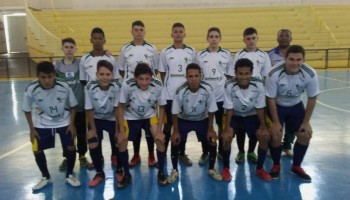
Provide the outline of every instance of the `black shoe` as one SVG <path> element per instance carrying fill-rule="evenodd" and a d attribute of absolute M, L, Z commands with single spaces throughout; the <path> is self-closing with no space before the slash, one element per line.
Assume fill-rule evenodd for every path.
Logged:
<path fill-rule="evenodd" d="M 119 190 L 126 188 L 131 182 L 132 184 L 132 179 L 131 175 L 124 175 L 122 180 L 118 183 L 117 188 Z"/>
<path fill-rule="evenodd" d="M 310 181 L 311 183 L 311 178 L 300 166 L 296 166 L 292 165 L 291 172 L 296 175 L 300 177 L 301 178 L 306 181 Z"/>
<path fill-rule="evenodd" d="M 159 173 L 158 176 L 158 181 L 159 185 L 163 186 L 169 184 L 169 182 L 167 178 L 164 173 Z"/>
<path fill-rule="evenodd" d="M 274 164 L 271 170 L 270 175 L 272 179 L 278 179 L 280 176 L 280 164 L 276 164 L 275 166 Z"/>

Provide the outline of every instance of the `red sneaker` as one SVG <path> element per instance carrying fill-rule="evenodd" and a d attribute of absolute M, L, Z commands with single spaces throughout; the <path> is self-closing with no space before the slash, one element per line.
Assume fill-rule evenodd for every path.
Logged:
<path fill-rule="evenodd" d="M 140 155 L 134 155 L 130 161 L 129 164 L 130 168 L 131 167 L 135 166 L 141 162 L 141 158 Z"/>
<path fill-rule="evenodd" d="M 228 182 L 230 182 L 232 180 L 232 176 L 231 176 L 229 168 L 223 168 L 221 175 L 223 179 L 224 180 Z"/>
<path fill-rule="evenodd" d="M 111 157 L 111 161 L 112 167 L 117 167 L 117 156 L 116 155 L 112 155 Z"/>
<path fill-rule="evenodd" d="M 257 176 L 266 181 L 272 181 L 272 179 L 271 175 L 262 168 L 260 169 L 256 169 L 256 172 Z"/>
<path fill-rule="evenodd" d="M 280 164 L 276 164 L 275 166 L 274 164 L 271 170 L 270 175 L 272 179 L 278 179 L 280 176 L 280 169 L 281 165 Z"/>
<path fill-rule="evenodd" d="M 156 161 L 153 153 L 150 153 L 148 159 L 148 165 L 151 167 L 153 167 L 157 165 L 157 161 Z"/>
<path fill-rule="evenodd" d="M 117 182 L 121 182 L 123 178 L 124 174 L 122 169 L 117 169 L 116 172 L 115 177 L 117 181 Z"/>
<path fill-rule="evenodd" d="M 92 187 L 94 187 L 98 185 L 103 181 L 105 180 L 105 174 L 103 173 L 97 173 L 93 179 L 89 182 L 89 186 Z"/>
<path fill-rule="evenodd" d="M 311 177 L 299 166 L 292 165 L 291 172 L 296 175 L 303 179 L 303 180 L 310 181 L 311 181 Z"/>

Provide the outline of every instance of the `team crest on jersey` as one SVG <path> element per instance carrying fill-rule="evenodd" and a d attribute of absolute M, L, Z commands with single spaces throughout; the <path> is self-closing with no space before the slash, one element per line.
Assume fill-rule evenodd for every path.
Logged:
<path fill-rule="evenodd" d="M 299 93 L 303 93 L 305 89 L 305 87 L 298 84 L 297 83 L 296 87 L 299 92 Z"/>
<path fill-rule="evenodd" d="M 205 62 L 204 60 L 204 63 L 208 63 L 207 59 Z"/>
<path fill-rule="evenodd" d="M 188 58 L 186 57 L 184 59 L 186 64 L 187 62 L 188 64 Z"/>
<path fill-rule="evenodd" d="M 111 101 L 113 101 L 115 99 L 112 97 L 107 98 Z"/>
<path fill-rule="evenodd" d="M 175 58 L 173 57 L 169 57 L 169 60 L 173 60 Z"/>
<path fill-rule="evenodd" d="M 198 103 L 201 104 L 204 102 L 201 100 L 199 100 Z"/>
<path fill-rule="evenodd" d="M 146 54 L 144 54 L 144 56 L 148 61 L 148 55 Z"/>
<path fill-rule="evenodd" d="M 93 98 L 94 101 L 98 101 L 98 99 L 97 98 Z"/>
<path fill-rule="evenodd" d="M 135 55 L 131 54 L 127 57 L 133 57 Z"/>
<path fill-rule="evenodd" d="M 57 99 L 59 103 L 62 103 L 64 99 L 63 99 L 60 97 L 55 98 Z"/>

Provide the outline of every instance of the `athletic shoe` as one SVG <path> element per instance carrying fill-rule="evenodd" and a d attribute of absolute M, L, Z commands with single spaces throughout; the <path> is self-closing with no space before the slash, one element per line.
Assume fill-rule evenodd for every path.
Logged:
<path fill-rule="evenodd" d="M 70 173 L 69 177 L 66 178 L 66 182 L 73 187 L 77 187 L 81 185 L 81 182 L 77 179 L 71 174 Z"/>
<path fill-rule="evenodd" d="M 158 177 L 158 184 L 162 186 L 169 184 L 169 182 L 167 178 L 164 173 L 159 173 L 157 177 Z"/>
<path fill-rule="evenodd" d="M 223 158 L 222 153 L 219 153 L 218 151 L 217 156 L 218 161 L 219 160 L 223 160 Z"/>
<path fill-rule="evenodd" d="M 251 162 L 253 163 L 257 163 L 257 156 L 255 152 L 249 152 L 247 155 L 247 159 Z"/>
<path fill-rule="evenodd" d="M 111 157 L 111 161 L 112 167 L 117 167 L 117 156 L 116 155 L 112 155 Z"/>
<path fill-rule="evenodd" d="M 245 161 L 245 153 L 243 152 L 238 152 L 236 156 L 235 161 L 237 164 L 242 163 Z"/>
<path fill-rule="evenodd" d="M 192 166 L 192 162 L 189 158 L 188 155 L 178 155 L 178 157 L 179 161 L 186 165 L 187 166 Z"/>
<path fill-rule="evenodd" d="M 179 173 L 177 169 L 173 169 L 171 172 L 170 176 L 168 177 L 168 181 L 169 183 L 173 183 L 178 179 Z"/>
<path fill-rule="evenodd" d="M 121 182 L 123 178 L 123 176 L 124 174 L 122 169 L 117 169 L 115 175 L 115 179 L 116 177 L 117 182 Z"/>
<path fill-rule="evenodd" d="M 141 157 L 138 155 L 134 155 L 130 161 L 129 163 L 129 167 L 133 167 L 140 163 L 141 161 Z"/>
<path fill-rule="evenodd" d="M 149 167 L 155 167 L 157 164 L 157 162 L 155 158 L 153 153 L 150 153 L 148 157 L 148 163 Z"/>
<path fill-rule="evenodd" d="M 209 158 L 209 154 L 207 153 L 203 153 L 200 158 L 198 162 L 199 165 L 204 165 L 208 162 Z"/>
<path fill-rule="evenodd" d="M 286 157 L 291 158 L 293 158 L 293 151 L 290 149 L 283 149 L 284 154 L 285 152 Z"/>
<path fill-rule="evenodd" d="M 59 170 L 61 171 L 65 171 L 67 167 L 67 160 L 65 157 L 59 166 Z"/>
<path fill-rule="evenodd" d="M 118 183 L 117 188 L 119 190 L 126 188 L 131 182 L 132 184 L 132 179 L 131 175 L 127 175 L 129 176 L 123 176 L 122 180 Z"/>
<path fill-rule="evenodd" d="M 299 166 L 292 165 L 291 170 L 292 173 L 298 176 L 304 180 L 306 181 L 310 181 L 311 183 L 311 177 Z"/>
<path fill-rule="evenodd" d="M 278 179 L 280 176 L 280 169 L 281 165 L 280 164 L 276 164 L 275 166 L 274 164 L 271 170 L 270 175 L 272 179 Z"/>
<path fill-rule="evenodd" d="M 214 169 L 210 169 L 209 168 L 208 173 L 212 178 L 216 180 L 220 181 L 224 178 L 219 174 L 221 173 L 219 173 L 215 170 Z"/>
<path fill-rule="evenodd" d="M 85 156 L 79 156 L 79 158 L 80 166 L 86 168 L 90 169 L 91 166 L 91 164 L 93 169 L 93 164 L 89 162 Z"/>
<path fill-rule="evenodd" d="M 89 183 L 90 188 L 91 187 L 94 187 L 98 185 L 105 180 L 105 176 L 104 172 L 99 172 L 101 173 L 97 173 L 94 177 Z"/>
<path fill-rule="evenodd" d="M 230 173 L 230 169 L 228 168 L 223 168 L 221 175 L 223 180 L 228 181 L 226 182 L 230 182 L 232 179 L 232 177 Z"/>
<path fill-rule="evenodd" d="M 43 188 L 51 183 L 51 180 L 46 178 L 47 177 L 43 177 L 37 184 L 32 187 L 33 192 L 34 191 L 39 190 Z"/>
<path fill-rule="evenodd" d="M 272 181 L 272 179 L 271 175 L 262 168 L 260 169 L 256 169 L 256 173 L 258 177 L 266 181 Z"/>

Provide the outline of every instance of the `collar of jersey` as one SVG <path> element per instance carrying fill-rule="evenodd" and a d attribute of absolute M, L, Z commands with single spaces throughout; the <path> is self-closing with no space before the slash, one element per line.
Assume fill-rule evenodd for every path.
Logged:
<path fill-rule="evenodd" d="M 54 88 L 57 83 L 57 79 L 55 79 L 53 86 L 50 88 L 44 88 L 41 84 L 39 80 L 39 86 L 44 90 L 49 90 L 53 88 Z"/>
<path fill-rule="evenodd" d="M 219 48 L 217 52 L 220 52 L 222 49 L 219 45 Z M 206 50 L 210 53 L 209 47 L 208 46 Z"/>
<path fill-rule="evenodd" d="M 66 65 L 64 61 L 64 58 L 62 58 L 62 62 L 65 66 Z M 75 57 L 72 62 L 72 64 L 74 64 L 76 60 Z"/>
<path fill-rule="evenodd" d="M 95 54 L 94 56 L 93 51 L 90 51 L 90 55 L 93 57 L 95 57 Z M 101 56 L 104 56 L 106 52 L 104 49 L 104 54 Z"/>
<path fill-rule="evenodd" d="M 183 44 L 182 50 L 183 49 L 184 49 L 188 46 L 184 44 Z M 178 49 L 173 45 L 171 46 L 175 49 Z"/>
<path fill-rule="evenodd" d="M 138 46 L 134 44 L 134 41 L 131 41 L 130 44 L 134 46 Z M 144 40 L 142 44 L 143 47 L 147 42 Z"/>

